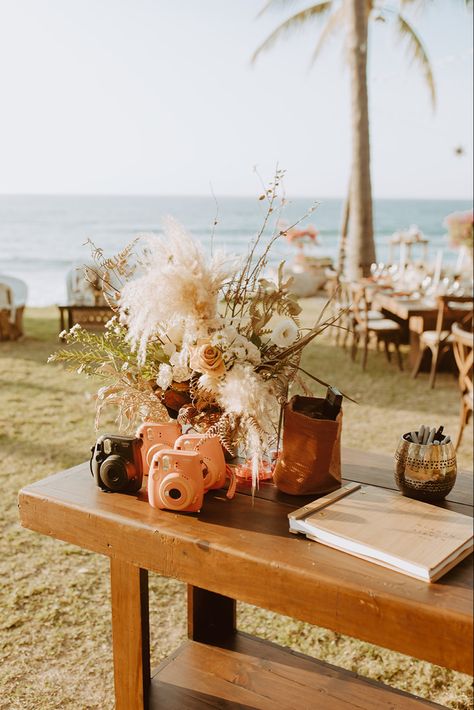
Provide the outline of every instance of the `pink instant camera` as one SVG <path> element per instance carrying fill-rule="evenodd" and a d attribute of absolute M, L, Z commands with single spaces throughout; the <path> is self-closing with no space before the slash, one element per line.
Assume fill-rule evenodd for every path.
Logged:
<path fill-rule="evenodd" d="M 154 455 L 150 466 L 148 480 L 148 499 L 151 506 L 155 508 L 184 512 L 198 512 L 202 506 L 204 493 L 204 482 L 200 455 L 194 451 L 181 451 L 170 449 L 163 449 Z"/>
<path fill-rule="evenodd" d="M 223 449 L 217 437 L 207 438 L 203 435 L 195 433 L 190 433 L 181 436 L 177 439 L 174 446 L 177 450 L 188 451 L 196 451 L 199 455 L 202 467 L 202 472 L 204 479 L 204 491 L 222 488 L 226 481 L 226 466 Z"/>
<path fill-rule="evenodd" d="M 137 428 L 136 437 L 141 439 L 143 443 L 141 450 L 144 474 L 148 474 L 149 469 L 154 455 L 159 451 L 165 448 L 173 448 L 176 440 L 181 434 L 181 426 L 175 421 L 167 423 L 161 423 L 145 422 Z"/>

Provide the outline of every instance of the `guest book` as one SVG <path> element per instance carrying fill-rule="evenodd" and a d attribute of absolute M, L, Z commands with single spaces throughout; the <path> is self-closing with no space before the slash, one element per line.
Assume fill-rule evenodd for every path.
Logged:
<path fill-rule="evenodd" d="M 310 539 L 369 561 L 424 581 L 434 582 L 473 551 L 473 520 L 468 516 L 403 496 L 398 492 L 368 485 L 351 483 L 289 514 L 290 532 L 303 533 Z"/>

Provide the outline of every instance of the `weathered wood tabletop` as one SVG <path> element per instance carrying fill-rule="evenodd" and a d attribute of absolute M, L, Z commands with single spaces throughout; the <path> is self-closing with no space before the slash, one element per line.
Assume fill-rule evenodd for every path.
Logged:
<path fill-rule="evenodd" d="M 207 495 L 200 514 L 189 515 L 155 510 L 148 505 L 145 488 L 138 495 L 106 494 L 95 486 L 86 463 L 25 487 L 18 496 L 22 526 L 111 557 L 112 607 L 117 708 L 147 707 L 147 605 L 146 570 L 182 580 L 190 585 L 190 637 L 198 641 L 216 641 L 235 629 L 235 598 L 466 673 L 472 673 L 473 608 L 472 555 L 436 583 L 427 584 L 289 533 L 287 513 L 308 500 L 281 495 L 272 485 L 263 485 L 253 503 L 248 489 L 242 489 L 231 502 L 219 491 Z M 348 449 L 343 452 L 343 478 L 394 489 L 391 457 L 363 453 Z M 472 516 L 472 475 L 460 473 L 455 487 L 443 506 Z M 412 704 L 383 704 L 380 699 L 357 707 L 420 707 Z M 256 701 L 239 707 L 293 707 Z M 130 663 L 135 670 L 125 682 L 123 675 Z M 162 704 L 158 707 L 180 707 L 178 699 L 175 705 Z M 324 707 L 353 707 L 328 703 Z M 149 697 L 159 698 L 156 688 Z M 237 707 L 233 705 L 215 705 L 211 707 Z"/>
<path fill-rule="evenodd" d="M 430 321 L 435 321 L 438 311 L 438 307 L 434 301 L 421 298 L 398 297 L 379 290 L 374 297 L 374 303 L 380 308 L 403 320 L 407 320 L 413 316 L 420 316 Z"/>

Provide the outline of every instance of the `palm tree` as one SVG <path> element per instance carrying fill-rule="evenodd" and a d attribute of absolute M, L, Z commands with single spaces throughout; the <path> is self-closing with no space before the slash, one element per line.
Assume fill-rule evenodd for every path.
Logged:
<path fill-rule="evenodd" d="M 350 69 L 352 124 L 352 158 L 350 186 L 343 224 L 343 231 L 348 218 L 349 241 L 348 248 L 348 272 L 350 276 L 368 275 L 371 263 L 375 261 L 375 248 L 373 232 L 372 203 L 367 77 L 368 20 L 392 24 L 397 34 L 405 43 L 412 62 L 417 63 L 422 72 L 428 88 L 433 108 L 436 101 L 435 86 L 431 66 L 421 39 L 402 11 L 404 5 L 415 4 L 418 0 L 399 0 L 399 5 L 394 9 L 393 4 L 368 0 L 324 0 L 295 13 L 279 25 L 256 50 L 252 58 L 253 63 L 262 52 L 271 48 L 283 37 L 310 23 L 325 20 L 312 55 L 312 63 L 316 60 L 330 36 L 337 30 L 343 29 L 345 33 L 347 61 Z M 290 5 L 295 0 L 268 0 L 260 14 L 273 7 Z M 340 254 L 346 252 L 344 243 Z"/>

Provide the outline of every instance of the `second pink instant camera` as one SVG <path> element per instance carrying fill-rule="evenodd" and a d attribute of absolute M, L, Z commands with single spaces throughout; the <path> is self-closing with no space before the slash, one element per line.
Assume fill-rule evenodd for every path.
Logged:
<path fill-rule="evenodd" d="M 165 448 L 173 448 L 176 440 L 181 434 L 181 426 L 175 421 L 164 423 L 145 422 L 137 428 L 136 437 L 141 439 L 143 443 L 141 450 L 143 465 L 143 471 L 147 474 L 154 455 L 159 451 Z"/>
<path fill-rule="evenodd" d="M 203 435 L 196 433 L 190 433 L 180 436 L 175 443 L 175 449 L 185 451 L 196 451 L 199 455 L 202 467 L 202 471 L 204 479 L 204 491 L 221 488 L 225 485 L 226 479 L 226 464 L 222 447 L 217 437 L 207 438 Z"/>

